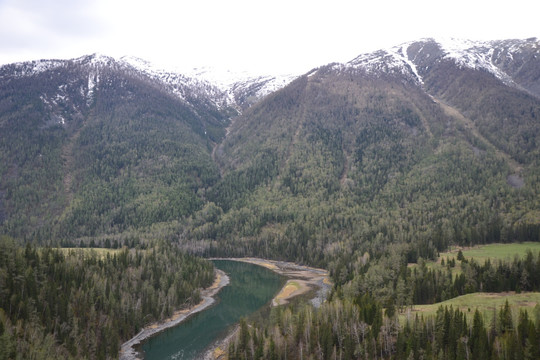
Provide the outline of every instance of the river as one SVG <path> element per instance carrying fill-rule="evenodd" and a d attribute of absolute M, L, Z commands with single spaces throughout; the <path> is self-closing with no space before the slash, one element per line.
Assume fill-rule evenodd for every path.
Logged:
<path fill-rule="evenodd" d="M 143 344 L 144 360 L 165 359 L 200 359 L 209 346 L 226 335 L 232 325 L 238 322 L 241 317 L 245 317 L 255 312 L 270 303 L 271 299 L 276 295 L 284 284 L 286 279 L 278 274 L 272 271 L 260 266 L 243 262 L 223 260 L 214 260 L 215 266 L 229 275 L 230 284 L 221 290 L 216 297 L 217 302 L 215 306 L 194 315 L 175 327 L 166 330 L 151 338 Z"/>

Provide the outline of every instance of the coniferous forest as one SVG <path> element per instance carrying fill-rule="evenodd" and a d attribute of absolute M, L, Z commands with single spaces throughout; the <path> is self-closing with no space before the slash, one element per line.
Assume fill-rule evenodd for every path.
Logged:
<path fill-rule="evenodd" d="M 135 335 L 144 325 L 169 317 L 180 308 L 195 304 L 200 301 L 199 289 L 210 286 L 214 277 L 213 266 L 207 261 L 187 255 L 168 243 L 161 242 L 150 249 L 123 249 L 113 252 L 98 252 L 94 250 L 70 249 L 36 248 L 28 244 L 23 248 L 7 237 L 1 237 L 0 242 L 0 294 L 0 351 L 2 359 L 117 358 L 121 341 Z"/>
<path fill-rule="evenodd" d="M 364 67 L 359 58 L 348 64 L 332 64 L 312 70 L 262 98 L 241 88 L 242 103 L 234 103 L 215 86 L 177 76 L 164 81 L 111 58 L 88 57 L 48 63 L 32 62 L 2 66 L 0 75 L 0 359 L 117 359 L 120 346 L 140 329 L 198 301 L 200 289 L 211 285 L 215 272 L 207 257 L 261 257 L 329 269 L 333 287 L 326 302 L 317 308 L 300 299 L 273 309 L 267 319 L 243 319 L 226 352 L 229 359 L 538 359 L 540 355 L 540 305 L 533 303 L 515 307 L 510 300 L 486 313 L 474 305 L 465 310 L 442 304 L 434 315 L 412 310 L 413 306 L 430 305 L 477 293 L 530 294 L 540 293 L 540 253 L 532 250 L 523 255 L 484 261 L 464 256 L 441 260 L 438 255 L 452 247 L 540 242 L 540 68 L 536 39 L 498 44 L 494 65 L 508 76 L 502 80 L 489 71 L 449 60 L 435 42 L 426 41 L 410 45 L 408 55 L 417 68 L 395 67 L 384 53 L 377 67 Z"/>

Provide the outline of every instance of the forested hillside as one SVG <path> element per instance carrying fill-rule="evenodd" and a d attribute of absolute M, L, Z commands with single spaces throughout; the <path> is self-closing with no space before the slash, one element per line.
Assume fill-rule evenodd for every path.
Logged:
<path fill-rule="evenodd" d="M 474 292 L 538 291 L 540 255 L 529 252 L 526 258 L 482 263 L 458 257 L 459 271 L 454 273 L 455 259 L 437 268 L 427 267 L 425 259 L 434 259 L 450 245 L 470 246 L 478 243 L 540 241 L 539 183 L 540 101 L 536 92 L 540 69 L 533 70 L 538 52 L 538 42 L 502 42 L 495 51 L 468 49 L 461 58 L 451 58 L 438 43 L 429 40 L 359 57 L 345 65 L 336 64 L 317 69 L 247 110 L 235 123 L 221 147 L 220 165 L 227 173 L 215 187 L 234 192 L 235 197 L 210 197 L 220 209 L 211 209 L 221 217 L 210 224 L 194 221 L 183 235 L 186 239 L 199 239 L 197 250 L 211 254 L 225 251 L 231 254 L 283 258 L 326 266 L 336 283 L 331 299 L 318 310 L 300 304 L 274 310 L 269 321 L 242 324 L 228 351 L 229 359 L 365 359 L 380 358 L 411 359 L 535 359 L 540 353 L 540 309 L 537 304 L 533 312 L 510 310 L 508 303 L 485 317 L 471 304 L 466 312 L 446 306 L 440 308 L 435 316 L 410 315 L 411 304 L 432 304 Z M 526 49 L 516 55 L 522 69 L 530 75 L 527 80 L 508 62 L 516 48 Z M 399 323 L 405 313 L 409 320 Z"/>
<path fill-rule="evenodd" d="M 9 238 L 0 237 L 0 359 L 47 359 L 70 358 L 75 359 L 90 358 L 94 359 L 117 358 L 121 343 L 132 337 L 145 325 L 170 316 L 179 308 L 198 303 L 200 299 L 199 289 L 210 285 L 214 278 L 213 266 L 210 262 L 181 253 L 175 246 L 163 241 L 150 249 L 124 249 L 112 252 L 100 253 L 90 249 L 62 249 L 22 247 Z"/>
<path fill-rule="evenodd" d="M 399 324 L 399 318 L 415 304 L 432 304 L 477 292 L 539 292 L 540 255 L 529 251 L 526 257 L 483 263 L 461 258 L 456 272 L 454 260 L 433 268 L 426 264 L 451 246 L 540 241 L 540 46 L 538 39 L 443 44 L 429 39 L 361 55 L 345 64 L 331 64 L 314 69 L 279 90 L 260 98 L 267 80 L 233 86 L 228 93 L 179 75 L 150 73 L 110 58 L 92 56 L 68 61 L 49 61 L 7 65 L 0 70 L 0 232 L 17 240 L 2 240 L 0 335 L 8 358 L 40 351 L 64 357 L 114 358 L 117 344 L 152 319 L 162 318 L 189 298 L 196 299 L 196 289 L 209 283 L 212 266 L 185 253 L 203 256 L 255 256 L 328 268 L 335 284 L 328 303 L 317 309 L 299 303 L 275 310 L 267 322 L 252 324 L 245 320 L 229 350 L 229 358 L 280 359 L 329 358 L 536 359 L 539 353 L 540 309 L 525 313 L 499 307 L 491 318 L 443 306 L 434 317 L 418 317 Z M 41 246 L 45 245 L 120 248 L 103 257 L 91 252 L 68 253 Z M 49 284 L 64 290 L 49 299 Z M 40 244 L 23 248 L 15 243 Z"/>
<path fill-rule="evenodd" d="M 434 317 L 425 318 L 417 316 L 401 325 L 396 318 L 383 316 L 380 308 L 369 298 L 362 298 L 353 302 L 337 300 L 326 303 L 320 309 L 314 310 L 307 306 L 295 308 L 279 308 L 274 310 L 267 325 L 241 323 L 239 332 L 228 350 L 228 359 L 414 359 L 418 358 L 459 360 L 470 359 L 537 359 L 540 354 L 538 330 L 540 319 L 537 315 L 535 320 L 525 311 L 519 312 L 517 316 L 512 315 L 508 303 L 493 312 L 493 317 L 488 320 L 484 319 L 477 309 L 471 315 L 472 319 L 467 319 L 466 314 L 458 309 L 441 306 Z"/>
<path fill-rule="evenodd" d="M 200 208 L 205 201 L 200 192 L 217 182 L 219 173 L 210 156 L 213 144 L 224 136 L 227 114 L 196 94 L 196 89 L 183 88 L 183 95 L 188 101 L 177 96 L 164 84 L 112 59 L 94 56 L 52 64 L 45 62 L 18 64 L 3 67 L 0 77 L 0 153 L 1 159 L 0 208 L 2 231 L 13 236 L 39 242 L 58 241 L 78 243 L 77 239 L 124 233 L 131 229 L 130 238 L 139 229 L 157 223 L 177 220 Z"/>
<path fill-rule="evenodd" d="M 401 76 L 377 76 L 362 69 L 337 66 L 325 67 L 306 75 L 252 107 L 236 120 L 229 135 L 219 149 L 217 160 L 225 175 L 206 195 L 211 202 L 200 214 L 196 214 L 181 237 L 189 248 L 197 239 L 197 248 L 209 254 L 252 255 L 283 258 L 325 266 L 350 276 L 366 252 L 377 257 L 388 251 L 387 245 L 400 249 L 412 263 L 420 256 L 430 258 L 450 244 L 468 245 L 489 242 L 506 242 L 538 239 L 539 209 L 539 171 L 537 143 L 540 139 L 539 99 L 501 84 L 490 74 L 463 69 L 459 76 L 466 78 L 469 71 L 491 86 L 483 85 L 493 95 L 487 96 L 464 85 L 461 93 L 468 92 L 468 103 L 443 93 L 431 95 L 415 82 Z M 483 128 L 484 117 L 489 115 L 490 128 Z M 202 221 L 208 213 L 214 214 L 211 221 Z M 499 104 L 499 98 L 509 98 L 504 104 Z M 480 100 L 475 100 L 472 93 L 480 94 Z M 486 108 L 497 109 L 486 115 Z"/>

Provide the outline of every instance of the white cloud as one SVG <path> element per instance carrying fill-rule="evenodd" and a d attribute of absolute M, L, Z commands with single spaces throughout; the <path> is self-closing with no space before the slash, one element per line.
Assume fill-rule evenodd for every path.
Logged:
<path fill-rule="evenodd" d="M 31 0 L 8 0 L 0 2 L 0 62 L 4 63 L 12 60 L 29 60 L 35 58 L 56 57 L 62 57 L 68 55 L 80 54 L 80 50 L 87 48 L 86 45 L 102 37 L 106 32 L 105 24 L 101 19 L 100 14 L 96 13 L 90 2 L 84 1 L 58 0 L 49 1 Z M 31 59 L 26 57 L 33 55 Z"/>
<path fill-rule="evenodd" d="M 525 0 L 516 0 L 503 6 L 495 0 L 438 2 L 421 0 L 407 1 L 374 1 L 342 0 L 326 1 L 276 0 L 269 2 L 238 0 L 199 0 L 195 1 L 85 0 L 0 0 L 0 63 L 50 57 L 58 58 L 73 57 L 94 52 L 99 52 L 115 56 L 135 55 L 162 65 L 184 67 L 220 65 L 238 70 L 244 69 L 278 71 L 307 71 L 313 67 L 335 61 L 346 61 L 361 53 L 423 37 L 436 36 L 488 39 L 540 36 L 536 18 L 540 7 Z"/>

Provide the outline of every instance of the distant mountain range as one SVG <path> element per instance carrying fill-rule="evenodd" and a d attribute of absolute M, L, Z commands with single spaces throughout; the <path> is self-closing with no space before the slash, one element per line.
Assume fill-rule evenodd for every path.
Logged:
<path fill-rule="evenodd" d="M 349 62 L 324 65 L 301 75 L 274 76 L 218 75 L 204 68 L 184 74 L 160 70 L 140 59 L 126 57 L 118 59 L 96 54 L 69 60 L 45 60 L 3 65 L 0 70 L 0 232 L 38 241 L 84 242 L 152 236 L 158 233 L 203 253 L 270 256 L 314 263 L 328 261 L 346 248 L 360 251 L 375 244 L 392 243 L 401 230 L 402 241 L 431 243 L 426 251 L 435 251 L 449 242 L 499 240 L 521 226 L 540 223 L 539 187 L 540 163 L 540 40 L 534 39 L 485 42 L 425 39 L 359 56 Z"/>

